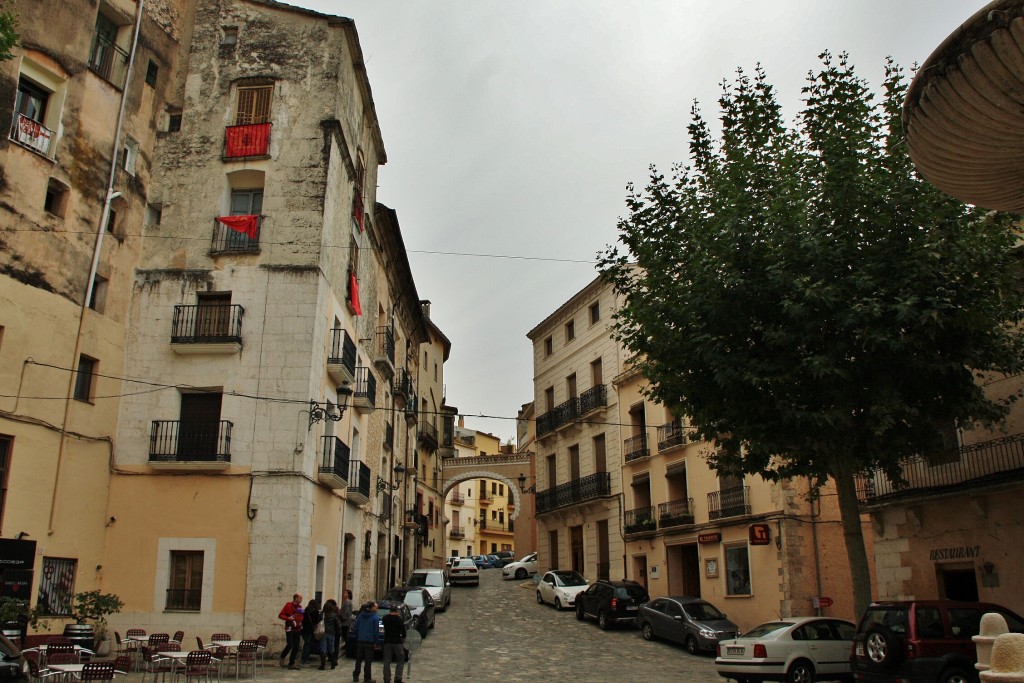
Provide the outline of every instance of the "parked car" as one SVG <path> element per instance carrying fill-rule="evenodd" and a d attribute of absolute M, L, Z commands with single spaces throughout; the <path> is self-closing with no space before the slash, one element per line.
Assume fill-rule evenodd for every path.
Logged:
<path fill-rule="evenodd" d="M 391 589 L 379 603 L 379 608 L 382 613 L 386 613 L 393 601 L 403 604 L 411 611 L 413 619 L 413 627 L 420 632 L 421 636 L 425 637 L 430 629 L 435 627 L 435 602 L 427 589 L 419 587 L 397 587 Z"/>
<path fill-rule="evenodd" d="M 446 611 L 451 602 L 451 588 L 447 570 L 435 569 L 414 569 L 406 583 L 407 587 L 422 587 L 429 591 L 434 601 L 437 611 Z"/>
<path fill-rule="evenodd" d="M 449 569 L 453 566 L 454 562 L 460 558 L 457 556 L 451 556 L 446 559 L 446 568 Z"/>
<path fill-rule="evenodd" d="M 531 575 L 536 574 L 538 570 L 537 561 L 537 553 L 534 552 L 513 563 L 509 564 L 502 568 L 502 573 L 503 579 L 524 579 Z"/>
<path fill-rule="evenodd" d="M 1011 632 L 1024 633 L 1024 619 L 1004 607 L 989 603 L 921 600 L 872 603 L 867 609 L 856 627 L 850 661 L 854 679 L 868 683 L 894 683 L 899 680 L 914 683 L 951 683 L 975 681 L 976 649 L 971 637 L 978 634 L 982 615 L 988 612 L 999 613 L 1004 617 Z"/>
<path fill-rule="evenodd" d="M 503 568 L 504 564 L 501 559 L 497 554 L 488 554 L 486 556 L 490 562 L 492 568 Z"/>
<path fill-rule="evenodd" d="M 574 607 L 577 595 L 588 587 L 588 581 L 577 572 L 572 570 L 553 570 L 545 573 L 538 584 L 536 595 L 538 604 L 552 604 L 558 611 L 565 607 Z"/>
<path fill-rule="evenodd" d="M 399 603 L 399 613 L 406 627 L 407 632 L 411 632 L 415 627 L 412 611 L 403 603 Z M 356 638 L 355 629 L 350 629 L 347 638 L 345 646 L 345 650 L 347 658 L 355 658 Z M 378 627 L 378 633 L 374 645 L 375 653 L 381 653 L 384 637 L 383 623 Z M 386 606 L 378 603 L 378 612 L 382 618 L 388 611 L 390 603 Z"/>
<path fill-rule="evenodd" d="M 456 560 L 449 572 L 449 579 L 452 585 L 462 584 L 479 585 L 479 570 L 474 560 L 469 557 L 463 557 Z"/>
<path fill-rule="evenodd" d="M 697 654 L 702 651 L 715 651 L 717 644 L 720 640 L 735 638 L 739 633 L 739 628 L 712 604 L 699 598 L 678 596 L 657 598 L 641 606 L 638 611 L 637 622 L 646 640 L 661 638 L 683 644 L 691 654 Z"/>
<path fill-rule="evenodd" d="M 473 555 L 469 557 L 471 557 L 476 565 L 478 569 L 486 569 L 493 568 L 493 564 L 487 555 Z"/>
<path fill-rule="evenodd" d="M 578 620 L 583 620 L 588 616 L 596 618 L 601 629 L 606 630 L 620 622 L 634 623 L 638 613 L 639 606 L 649 600 L 647 590 L 638 583 L 628 580 L 598 580 L 576 596 L 576 616 Z"/>
<path fill-rule="evenodd" d="M 506 551 L 498 551 L 496 554 L 500 561 L 498 567 L 503 568 L 509 564 L 515 561 L 515 557 L 512 551 Z"/>
<path fill-rule="evenodd" d="M 764 623 L 736 638 L 720 641 L 717 646 L 716 669 L 720 676 L 738 681 L 785 681 L 789 683 L 809 683 L 813 681 L 850 680 L 850 664 L 848 659 L 855 627 L 852 623 L 834 618 L 810 617 L 792 617 Z"/>

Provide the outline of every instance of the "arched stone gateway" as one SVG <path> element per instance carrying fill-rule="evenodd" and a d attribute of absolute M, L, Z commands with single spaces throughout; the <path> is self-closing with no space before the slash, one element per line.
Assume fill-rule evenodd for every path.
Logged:
<path fill-rule="evenodd" d="M 444 460 L 443 475 L 442 496 L 445 500 L 451 489 L 462 482 L 480 479 L 488 479 L 497 480 L 505 483 L 512 495 L 516 510 L 508 516 L 510 520 L 516 520 L 522 509 L 518 476 L 527 473 L 529 464 L 533 456 L 530 451 L 508 455 L 481 456 L 462 458 L 448 458 Z"/>

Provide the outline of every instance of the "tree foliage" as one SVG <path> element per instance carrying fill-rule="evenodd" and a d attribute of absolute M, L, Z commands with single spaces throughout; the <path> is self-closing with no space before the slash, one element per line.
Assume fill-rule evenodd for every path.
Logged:
<path fill-rule="evenodd" d="M 13 0 L 0 0 L 0 61 L 10 60 L 14 57 L 10 49 L 16 44 L 20 37 L 17 31 L 18 25 L 16 12 L 13 7 Z"/>
<path fill-rule="evenodd" d="M 649 383 L 648 395 L 688 419 L 700 437 L 718 442 L 710 464 L 720 470 L 759 474 L 769 479 L 796 476 L 836 480 L 859 611 L 871 597 L 854 487 L 855 473 L 877 467 L 899 482 L 902 458 L 939 449 L 942 424 L 994 423 L 1005 416 L 1008 406 L 991 401 L 975 381 L 975 372 L 1019 372 L 1022 367 L 1022 298 L 1011 251 L 1019 236 L 1009 216 L 986 213 L 944 195 L 917 175 L 903 142 L 900 115 L 906 84 L 901 68 L 887 60 L 882 94 L 878 102 L 843 54 L 836 58 L 826 52 L 804 87 L 802 112 L 789 126 L 761 67 L 722 85 L 720 139 L 716 140 L 695 104 L 689 131 L 691 166 L 674 165 L 668 177 L 653 167 L 645 190 L 627 189 L 628 215 L 619 221 L 620 245 L 607 248 L 601 266 L 622 299 L 615 330 Z"/>

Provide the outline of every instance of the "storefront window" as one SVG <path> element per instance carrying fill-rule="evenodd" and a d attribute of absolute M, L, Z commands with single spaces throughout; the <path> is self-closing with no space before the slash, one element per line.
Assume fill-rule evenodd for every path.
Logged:
<path fill-rule="evenodd" d="M 725 547 L 725 554 L 726 584 L 727 595 L 747 595 L 751 594 L 750 574 L 748 549 L 746 545 L 731 547 Z"/>

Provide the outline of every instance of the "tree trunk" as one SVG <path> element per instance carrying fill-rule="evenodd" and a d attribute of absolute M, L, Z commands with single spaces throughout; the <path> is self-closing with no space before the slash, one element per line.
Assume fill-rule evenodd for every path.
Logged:
<path fill-rule="evenodd" d="M 849 565 L 854 599 L 855 619 L 859 618 L 871 602 L 872 593 L 870 567 L 865 547 L 859 507 L 856 493 L 855 474 L 843 458 L 839 458 L 835 471 L 835 477 L 838 501 Z"/>

